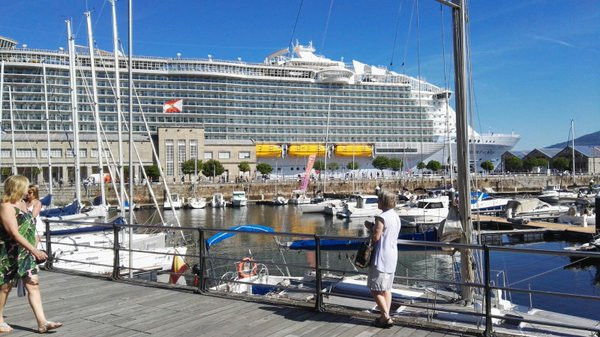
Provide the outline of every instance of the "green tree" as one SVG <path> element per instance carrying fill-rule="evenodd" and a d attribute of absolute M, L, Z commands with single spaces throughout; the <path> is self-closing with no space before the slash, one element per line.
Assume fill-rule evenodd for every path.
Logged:
<path fill-rule="evenodd" d="M 505 170 L 514 172 L 518 172 L 522 170 L 523 166 L 523 162 L 524 161 L 519 158 L 514 156 L 511 156 L 506 159 L 504 163 L 505 167 Z"/>
<path fill-rule="evenodd" d="M 373 161 L 372 163 L 373 167 L 378 168 L 376 169 L 382 170 L 388 168 L 389 168 L 389 163 L 390 159 L 384 156 L 377 156 Z"/>
<path fill-rule="evenodd" d="M 259 163 L 258 165 L 257 163 L 256 170 L 258 171 L 263 175 L 265 175 L 270 174 L 273 170 L 272 166 L 266 163 Z"/>
<path fill-rule="evenodd" d="M 430 160 L 432 161 L 429 161 L 426 167 L 428 169 L 434 172 L 436 172 L 440 171 L 442 167 L 441 163 L 435 160 Z"/>
<path fill-rule="evenodd" d="M 41 168 L 37 167 L 33 167 L 31 170 L 31 175 L 30 179 L 32 182 L 37 181 L 37 176 L 42 172 Z"/>
<path fill-rule="evenodd" d="M 249 162 L 243 161 L 239 163 L 238 168 L 240 171 L 241 172 L 245 173 L 250 171 L 251 169 Z"/>
<path fill-rule="evenodd" d="M 481 165 L 480 165 L 482 169 L 488 172 L 492 172 L 490 171 L 494 170 L 494 166 L 492 162 L 489 160 L 487 160 L 483 162 L 482 161 Z"/>
<path fill-rule="evenodd" d="M 150 166 L 144 167 L 146 174 L 150 180 L 152 180 L 160 177 L 160 173 L 159 169 L 157 165 L 154 165 Z"/>
<path fill-rule="evenodd" d="M 523 161 L 523 167 L 527 170 L 529 171 L 536 167 L 540 167 L 544 168 L 548 166 L 548 162 L 546 159 L 542 158 L 528 158 Z"/>
<path fill-rule="evenodd" d="M 195 173 L 197 169 L 198 173 L 202 171 L 203 162 L 200 160 L 191 159 L 186 161 L 181 164 L 181 169 L 183 174 L 191 175 Z"/>
<path fill-rule="evenodd" d="M 420 170 L 424 170 L 422 169 L 426 168 L 426 164 L 424 162 L 420 161 L 417 165 L 417 169 Z"/>
<path fill-rule="evenodd" d="M 552 167 L 560 171 L 570 170 L 571 166 L 571 161 L 568 159 L 564 157 L 557 157 L 559 158 L 555 158 L 552 162 Z"/>
<path fill-rule="evenodd" d="M 331 171 L 335 171 L 339 169 L 340 167 L 340 165 L 338 163 L 334 162 L 327 164 L 327 170 Z"/>
<path fill-rule="evenodd" d="M 323 161 L 319 160 L 318 160 L 314 162 L 313 168 L 318 171 L 322 171 L 325 170 L 325 165 Z"/>
<path fill-rule="evenodd" d="M 346 166 L 347 169 L 350 170 L 355 170 L 359 168 L 359 163 L 355 162 L 349 162 Z"/>
<path fill-rule="evenodd" d="M 401 159 L 397 158 L 391 158 L 389 161 L 389 168 L 395 172 L 401 171 L 403 167 L 403 163 Z"/>
<path fill-rule="evenodd" d="M 212 177 L 219 176 L 225 172 L 224 167 L 219 161 L 212 159 L 203 163 L 202 174 L 207 177 Z"/>

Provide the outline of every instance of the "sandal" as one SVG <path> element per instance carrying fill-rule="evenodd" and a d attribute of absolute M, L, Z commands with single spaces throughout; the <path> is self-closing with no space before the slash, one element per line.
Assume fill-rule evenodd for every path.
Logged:
<path fill-rule="evenodd" d="M 59 328 L 63 325 L 61 322 L 56 322 L 48 321 L 44 324 L 46 325 L 40 326 L 38 328 L 38 332 L 41 333 L 46 333 L 47 331 Z"/>
<path fill-rule="evenodd" d="M 13 328 L 5 322 L 1 323 L 0 324 L 0 333 L 4 333 L 13 331 Z"/>
<path fill-rule="evenodd" d="M 394 324 L 393 320 L 391 318 L 387 320 L 381 320 L 380 317 L 377 317 L 372 323 L 373 326 L 380 328 L 391 328 Z"/>

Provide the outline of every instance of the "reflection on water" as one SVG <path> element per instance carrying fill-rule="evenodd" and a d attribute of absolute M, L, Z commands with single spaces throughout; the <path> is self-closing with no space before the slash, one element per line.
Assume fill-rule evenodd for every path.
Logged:
<path fill-rule="evenodd" d="M 342 220 L 317 214 L 303 214 L 294 206 L 281 206 L 251 205 L 245 208 L 182 210 L 177 211 L 182 226 L 210 228 L 228 228 L 232 226 L 244 224 L 256 224 L 268 226 L 279 232 L 350 236 L 366 236 L 363 224 L 365 219 Z M 510 287 L 539 290 L 557 291 L 567 293 L 600 296 L 600 286 L 598 282 L 599 266 L 595 264 L 574 268 L 566 268 L 571 262 L 567 257 L 498 252 L 493 252 L 491 256 L 492 270 L 505 272 L 502 276 Z M 289 274 L 283 265 L 283 261 L 300 266 L 289 268 L 289 273 L 295 276 L 299 276 L 312 269 L 314 254 L 304 251 L 293 251 L 282 248 L 279 243 L 289 242 L 300 237 L 280 236 L 276 238 L 269 235 L 263 236 L 247 234 L 241 234 L 217 244 L 209 252 L 211 256 L 239 259 L 249 255 L 260 261 L 269 262 L 267 267 L 270 274 L 274 275 Z M 452 255 L 400 251 L 396 275 L 417 278 L 428 278 L 447 281 L 456 281 L 458 276 Z M 596 319 L 600 316 L 600 306 L 597 301 L 588 301 L 533 295 L 533 306 L 540 308 Z M 354 269 L 351 262 L 354 257 L 354 251 L 323 251 L 322 267 L 349 271 Z M 215 260 L 210 261 L 211 266 L 215 271 L 214 277 L 219 277 L 229 271 L 235 273 L 236 265 L 234 261 Z M 567 243 L 563 241 L 519 245 L 520 247 L 561 250 Z M 510 295 L 513 302 L 529 306 L 529 296 L 519 293 L 515 293 Z M 142 223 L 153 217 L 153 212 L 148 210 L 137 211 L 138 221 Z M 197 252 L 196 247 L 197 235 L 193 235 L 190 241 L 190 254 Z M 172 211 L 164 212 L 166 222 L 174 223 Z M 207 237 L 214 233 L 206 233 Z M 159 222 L 157 217 L 154 223 Z"/>

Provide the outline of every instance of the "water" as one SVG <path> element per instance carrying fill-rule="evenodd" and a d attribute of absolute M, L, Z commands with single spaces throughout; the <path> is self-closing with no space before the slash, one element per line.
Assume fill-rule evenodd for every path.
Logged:
<path fill-rule="evenodd" d="M 499 252 L 491 252 L 491 271 L 504 271 L 496 278 L 492 277 L 500 286 L 504 283 L 515 288 L 541 290 L 583 295 L 600 296 L 600 266 L 592 264 L 586 266 L 572 265 L 568 257 L 530 254 Z M 304 233 L 326 235 L 359 236 L 366 235 L 363 223 L 365 219 L 348 221 L 316 214 L 303 215 L 295 206 L 279 206 L 251 205 L 244 208 L 181 210 L 177 211 L 181 224 L 187 226 L 210 228 L 228 228 L 235 225 L 248 224 L 258 224 L 268 226 L 279 232 Z M 288 274 L 282 266 L 282 261 L 305 266 L 288 268 L 291 274 L 297 276 L 309 270 L 314 263 L 312 252 L 292 251 L 280 248 L 271 236 L 260 236 L 243 234 L 222 242 L 211 248 L 210 254 L 215 257 L 226 257 L 238 259 L 251 255 L 258 261 L 269 261 L 281 267 L 269 266 L 269 274 Z M 456 268 L 453 257 L 447 254 L 400 251 L 396 275 L 443 280 L 456 280 Z M 600 320 L 600 301 L 580 300 L 549 296 L 533 295 L 532 302 L 534 307 Z M 354 251 L 323 252 L 323 267 L 345 270 L 354 270 L 352 263 Z M 517 247 L 554 250 L 561 250 L 565 247 L 574 244 L 564 241 L 554 241 L 514 245 Z M 231 261 L 216 261 L 212 266 L 216 271 L 217 277 L 228 272 L 235 273 L 235 263 Z M 158 216 L 149 210 L 142 210 L 136 213 L 139 222 L 159 223 Z M 529 295 L 515 292 L 509 295 L 514 303 L 530 306 Z M 164 217 L 167 222 L 174 223 L 173 211 L 164 211 Z M 278 237 L 279 242 L 288 242 L 299 237 Z M 193 235 L 189 242 L 197 242 L 197 235 Z"/>

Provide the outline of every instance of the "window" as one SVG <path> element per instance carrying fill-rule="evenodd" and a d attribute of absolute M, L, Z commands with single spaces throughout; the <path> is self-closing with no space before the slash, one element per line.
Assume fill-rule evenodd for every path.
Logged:
<path fill-rule="evenodd" d="M 230 159 L 230 152 L 226 151 L 222 151 L 224 152 L 219 152 L 218 157 L 220 159 Z"/>
<path fill-rule="evenodd" d="M 165 140 L 165 151 L 166 171 L 166 175 L 169 176 L 173 176 L 174 174 L 174 145 L 173 140 L 169 139 Z"/>
<path fill-rule="evenodd" d="M 197 140 L 190 140 L 190 159 L 197 159 L 198 157 L 198 144 Z"/>
<path fill-rule="evenodd" d="M 11 158 L 11 150 L 7 149 L 3 149 L 1 152 L 1 158 Z"/>
<path fill-rule="evenodd" d="M 16 152 L 16 157 L 19 158 L 33 158 L 37 157 L 37 150 L 35 149 L 17 149 Z"/>
<path fill-rule="evenodd" d="M 204 159 L 213 159 L 213 153 L 211 152 L 204 152 Z"/>
<path fill-rule="evenodd" d="M 249 159 L 250 157 L 250 152 L 248 151 L 240 151 L 238 157 L 240 159 Z"/>
<path fill-rule="evenodd" d="M 52 158 L 61 158 L 62 156 L 62 149 L 51 149 L 50 152 Z M 48 150 L 46 149 L 42 149 L 41 152 L 41 157 L 44 158 L 48 157 Z"/>
<path fill-rule="evenodd" d="M 184 140 L 178 140 L 178 150 L 177 148 L 178 154 L 178 171 L 182 170 L 181 169 L 181 165 L 186 161 L 186 141 Z"/>

